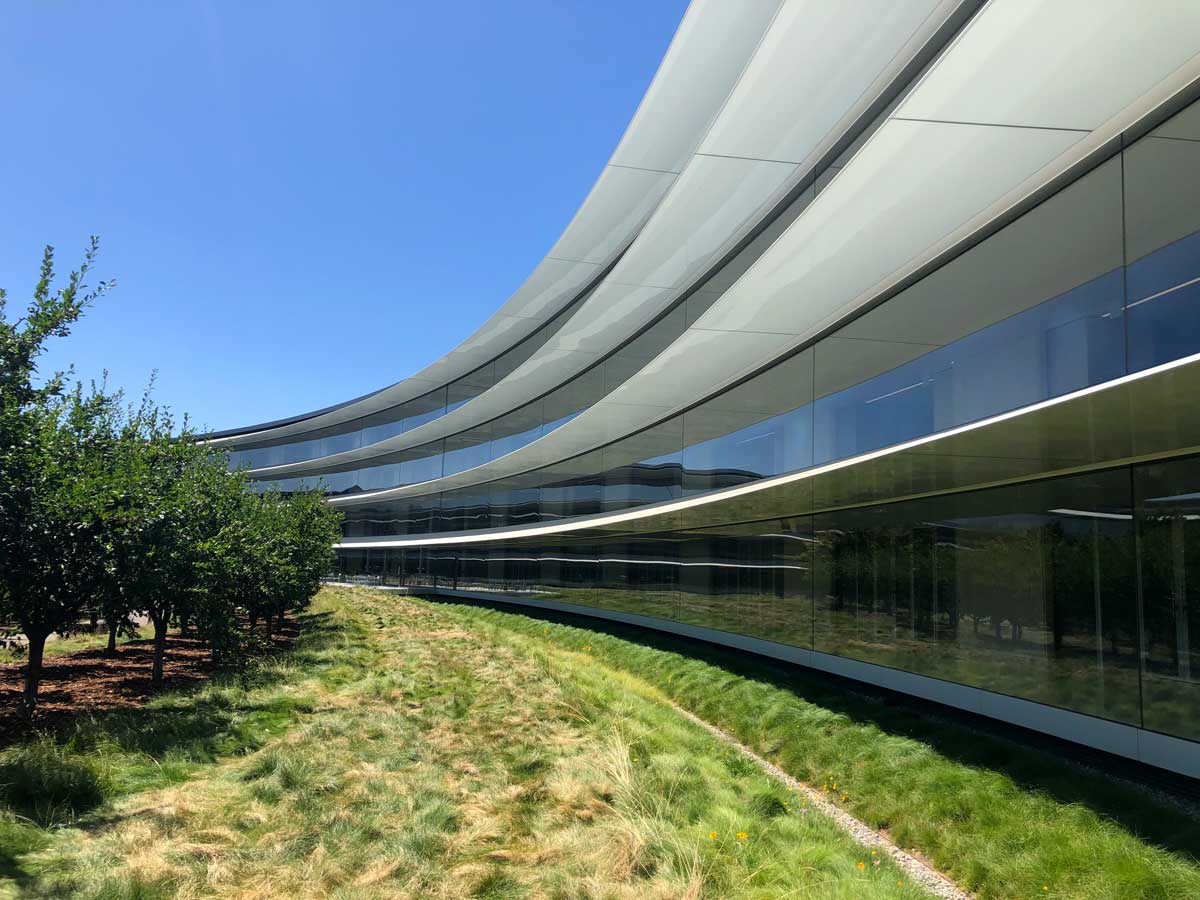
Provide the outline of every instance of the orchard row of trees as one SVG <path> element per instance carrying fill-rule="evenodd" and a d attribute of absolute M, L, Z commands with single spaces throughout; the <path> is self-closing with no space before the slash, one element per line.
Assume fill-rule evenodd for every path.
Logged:
<path fill-rule="evenodd" d="M 44 647 L 50 635 L 71 633 L 85 617 L 106 622 L 112 652 L 119 630 L 131 628 L 135 617 L 147 618 L 154 628 L 153 683 L 162 684 L 167 629 L 174 624 L 203 636 L 217 659 L 230 660 L 250 647 L 245 626 L 264 621 L 268 631 L 289 611 L 305 606 L 331 565 L 332 547 L 340 533 L 338 516 L 315 491 L 286 495 L 251 492 L 244 474 L 229 471 L 227 456 L 197 442 L 187 423 L 152 402 L 149 391 L 135 405 L 103 384 L 68 388 L 68 372 L 39 377 L 38 361 L 50 339 L 67 335 L 84 310 L 113 285 L 103 282 L 90 292 L 84 283 L 99 246 L 93 237 L 82 266 L 55 290 L 53 249 L 47 246 L 33 296 L 23 316 L 9 320 L 4 292 L 0 289 L 0 623 L 24 634 L 28 650 L 23 706 L 30 714 L 36 706 Z"/>

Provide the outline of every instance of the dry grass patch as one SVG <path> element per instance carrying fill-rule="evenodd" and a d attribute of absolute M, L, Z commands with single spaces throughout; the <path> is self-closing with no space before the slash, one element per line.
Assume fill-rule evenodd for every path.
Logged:
<path fill-rule="evenodd" d="M 357 633 L 369 645 L 364 664 L 307 685 L 310 709 L 289 731 L 250 755 L 212 764 L 181 784 L 128 796 L 81 826 L 55 835 L 47 848 L 21 858 L 31 878 L 13 888 L 13 896 L 93 898 L 429 898 L 594 898 L 769 897 L 872 898 L 922 896 L 885 862 L 859 869 L 868 856 L 825 819 L 806 811 L 792 795 L 667 706 L 651 686 L 601 663 L 592 655 L 555 644 L 554 635 L 522 636 L 456 615 L 446 608 L 362 590 L 329 589 L 321 602 L 373 626 Z"/>

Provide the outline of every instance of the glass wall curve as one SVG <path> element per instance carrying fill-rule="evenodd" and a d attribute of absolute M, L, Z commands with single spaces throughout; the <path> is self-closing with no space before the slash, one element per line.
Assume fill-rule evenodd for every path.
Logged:
<path fill-rule="evenodd" d="M 339 552 L 340 574 L 413 587 L 492 594 L 526 602 L 557 602 L 739 635 L 985 691 L 1182 742 L 1199 757 L 1200 675 L 1200 577 L 1191 571 L 1200 556 L 1200 459 L 1190 438 L 1177 437 L 1176 457 L 1109 466 L 1064 476 L 1013 479 L 1005 459 L 983 459 L 974 480 L 1014 483 L 809 512 L 820 503 L 798 504 L 796 514 L 706 522 L 703 503 L 671 529 L 604 523 L 604 513 L 706 497 L 777 476 L 853 461 L 909 442 L 1039 407 L 1180 364 L 1183 372 L 1200 363 L 1200 189 L 1200 104 L 1187 108 L 931 274 L 818 341 L 733 388 L 643 432 L 542 469 L 441 494 L 345 503 L 347 546 Z M 588 530 L 522 537 L 521 526 L 569 523 L 581 516 Z M 1132 414 L 1103 423 L 1135 446 L 1143 418 Z M 455 534 L 473 534 L 472 543 L 420 543 Z"/>
<path fill-rule="evenodd" d="M 703 246 L 687 247 L 687 228 L 664 228 L 661 258 L 703 260 L 607 338 L 585 348 L 587 364 L 568 366 L 482 423 L 425 427 L 491 391 L 526 363 L 550 366 L 555 335 L 607 287 L 601 276 L 551 319 L 491 360 L 423 394 L 304 433 L 239 438 L 230 463 L 253 469 L 257 486 L 290 490 L 321 485 L 345 518 L 336 577 L 620 617 L 768 653 L 928 696 L 1200 777 L 1200 420 L 1191 413 L 1200 384 L 1200 15 L 1181 3 L 1143 27 L 1163 46 L 1153 61 L 1127 43 L 1128 11 L 1101 15 L 1094 35 L 1112 77 L 1061 109 L 1062 92 L 1035 90 L 1034 74 L 994 71 L 962 49 L 992 36 L 1010 56 L 1039 19 L 1062 26 L 1070 3 L 1030 7 L 1024 19 L 1000 4 L 911 1 L 904 12 L 930 42 L 936 16 L 966 30 L 938 32 L 944 55 L 906 44 L 905 90 L 871 84 L 881 108 L 866 104 L 836 121 L 851 144 L 831 149 L 788 194 L 792 218 L 773 192 L 788 180 L 781 169 L 762 190 L 779 225 L 748 200 L 728 228 L 768 227 L 733 254 L 711 232 Z M 960 190 L 942 221 L 930 218 L 850 277 L 852 255 L 820 268 L 837 243 L 880 241 L 924 212 L 913 205 L 952 167 L 955 181 L 994 165 L 1004 177 Z M 796 4 L 762 1 L 762 12 L 763 52 L 779 54 L 807 32 Z M 887 148 L 915 172 L 912 184 L 872 194 Z M 738 132 L 698 126 L 688 153 L 734 147 Z M 675 366 L 707 348 L 727 359 L 700 378 Z M 799 250 L 788 242 L 789 221 L 803 238 L 826 220 L 859 232 L 823 234 Z M 802 217 L 832 196 L 862 204 L 844 216 Z M 802 250 L 810 256 L 760 297 L 752 293 Z M 763 90 L 752 67 L 749 78 L 728 77 L 730 97 Z M 884 151 L 865 137 L 864 116 L 888 128 Z M 768 127 L 759 137 L 765 163 L 783 138 Z M 634 288 L 666 288 L 652 271 L 630 281 Z M 362 454 L 341 455 L 411 433 L 411 437 Z M 1090 48 L 1072 45 L 1062 58 L 1081 59 Z M 773 164 L 802 165 L 782 151 Z M 576 323 L 586 333 L 596 307 Z"/>

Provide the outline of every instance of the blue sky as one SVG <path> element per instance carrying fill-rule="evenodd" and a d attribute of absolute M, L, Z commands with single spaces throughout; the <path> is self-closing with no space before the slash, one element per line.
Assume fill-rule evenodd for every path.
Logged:
<path fill-rule="evenodd" d="M 452 348 L 516 288 L 554 241 L 590 187 L 637 106 L 685 9 L 685 0 L 499 0 L 472 2 L 108 2 L 100 4 L 24 1 L 0 10 L 0 118 L 5 136 L 0 178 L 0 279 L 14 307 L 23 305 L 36 276 L 42 245 L 55 244 L 62 273 L 75 266 L 91 232 L 104 242 L 97 277 L 118 279 L 118 287 L 46 357 L 45 368 L 74 364 L 84 379 L 108 370 L 111 382 L 137 392 L 158 369 L 157 399 L 213 428 L 230 427 L 321 407 L 396 382 Z"/>

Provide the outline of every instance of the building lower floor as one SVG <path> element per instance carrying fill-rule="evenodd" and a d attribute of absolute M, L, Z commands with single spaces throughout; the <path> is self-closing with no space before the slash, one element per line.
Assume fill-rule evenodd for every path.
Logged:
<path fill-rule="evenodd" d="M 379 582 L 541 605 L 630 621 L 750 649 L 971 709 L 1200 778 L 1200 542 L 1200 456 L 1189 456 L 921 497 L 714 525 L 647 531 L 643 522 L 579 535 L 568 532 L 451 544 L 340 548 L 338 570 L 345 576 L 369 575 Z"/>

